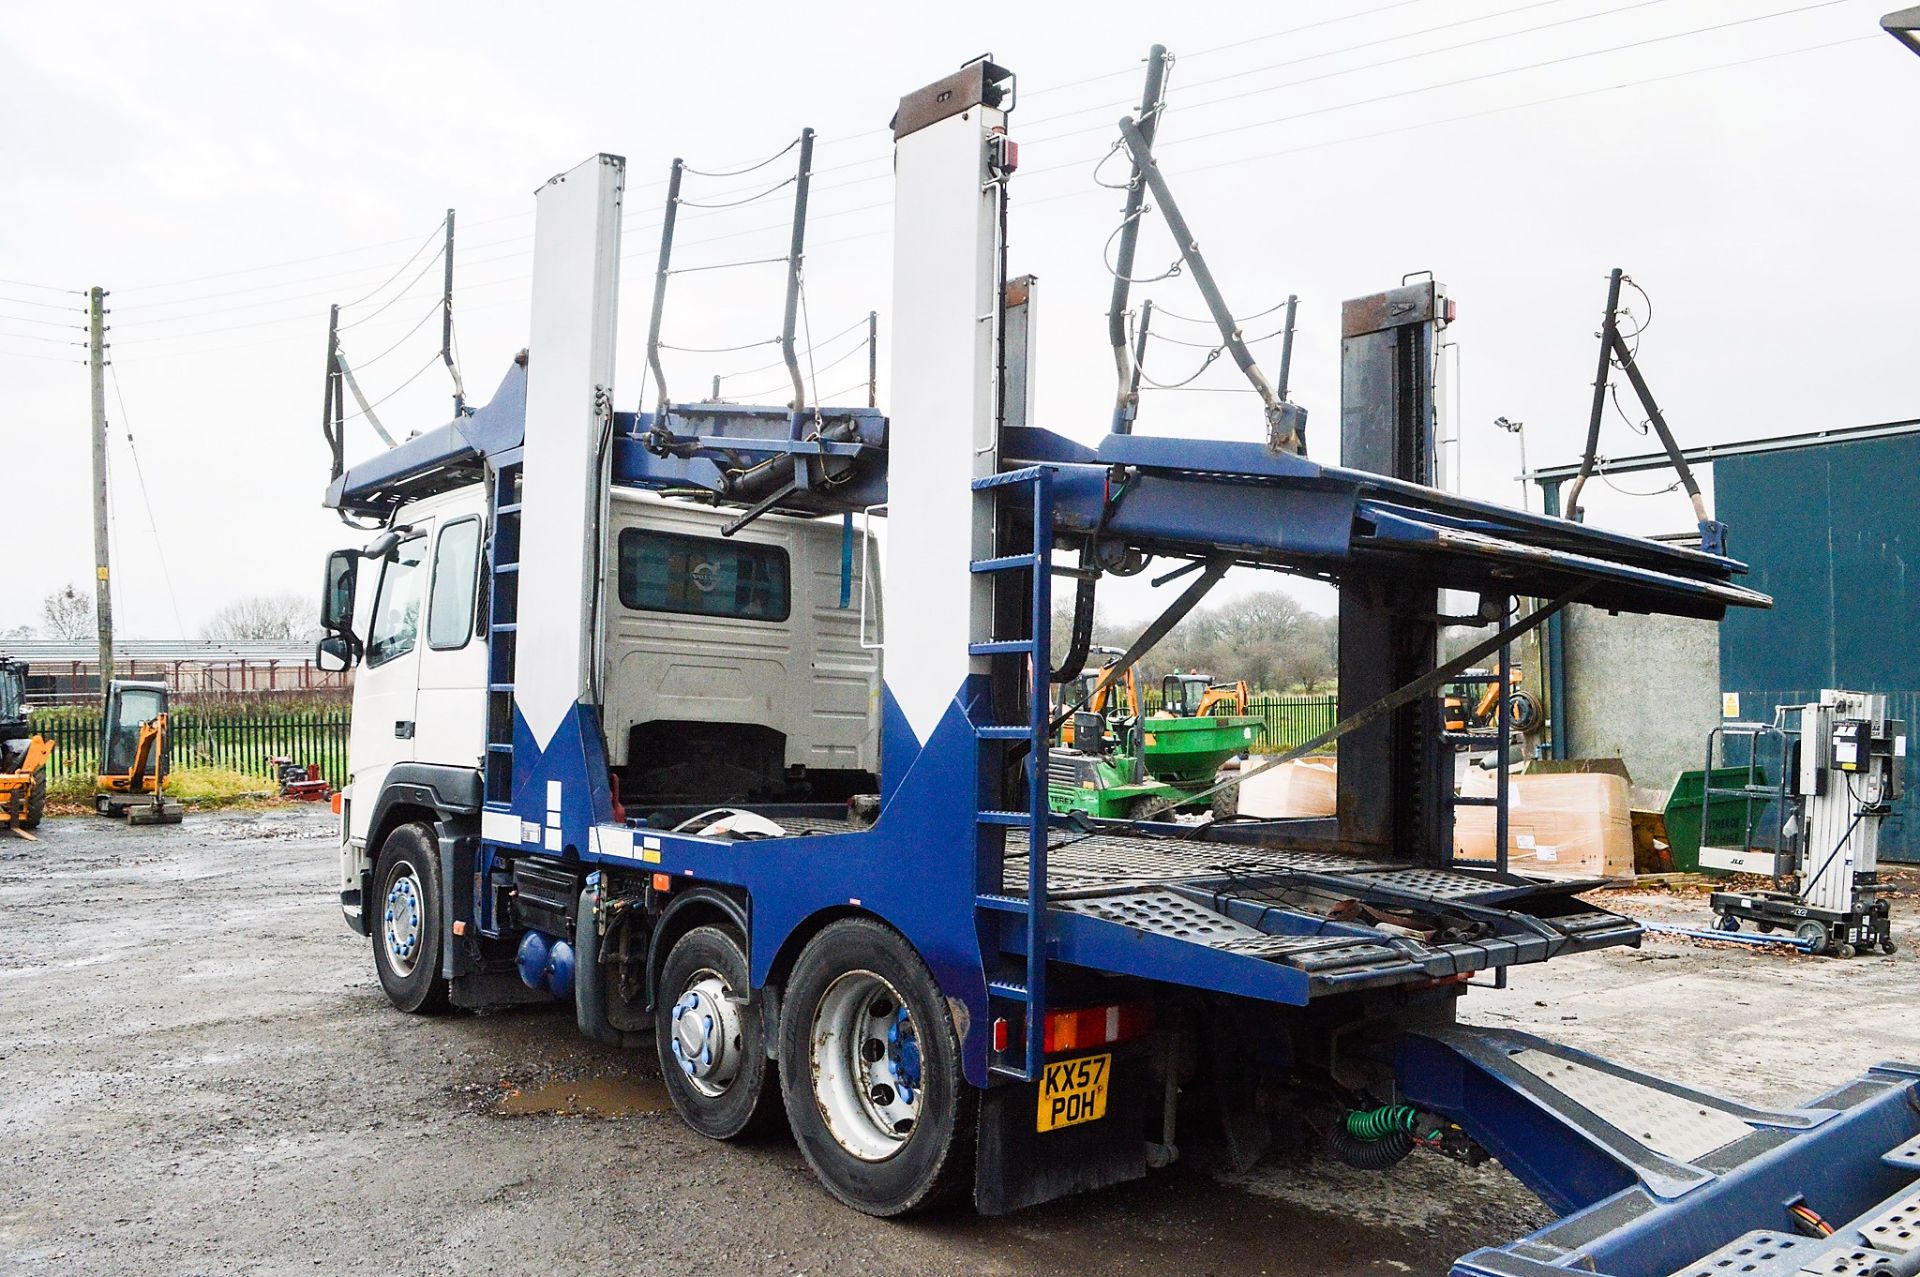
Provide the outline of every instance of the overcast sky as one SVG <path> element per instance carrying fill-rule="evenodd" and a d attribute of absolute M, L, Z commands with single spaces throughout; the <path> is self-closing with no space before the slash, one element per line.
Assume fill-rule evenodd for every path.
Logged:
<path fill-rule="evenodd" d="M 1336 460 L 1339 303 L 1431 269 L 1456 299 L 1467 490 L 1515 500 L 1518 452 L 1492 418 L 1524 420 L 1532 464 L 1578 458 L 1608 268 L 1625 266 L 1654 302 L 1639 359 L 1686 445 L 1920 416 L 1915 363 L 1920 62 L 1876 29 L 1885 0 L 1340 0 L 1239 5 L 1198 5 L 327 5 L 13 5 L 0 41 L 0 394 L 11 588 L 0 594 L 0 629 L 37 621 L 44 594 L 92 578 L 86 382 L 77 291 L 110 288 L 116 605 L 122 634 L 193 635 L 220 604 L 247 593 L 316 591 L 324 550 L 357 539 L 319 506 L 328 463 L 318 426 L 327 305 L 351 302 L 345 344 L 371 396 L 394 394 L 378 411 L 396 434 L 441 424 L 450 408 L 432 309 L 441 272 L 406 263 L 451 206 L 459 211 L 456 306 L 462 372 L 483 401 L 524 339 L 533 188 L 597 150 L 629 159 L 618 392 L 636 406 L 664 176 L 674 155 L 716 170 L 771 154 L 806 124 L 818 130 L 807 280 L 817 368 L 848 352 L 857 338 L 824 339 L 879 309 L 884 358 L 890 271 L 889 117 L 899 97 L 986 50 L 1019 74 L 1011 266 L 1040 276 L 1038 421 L 1088 441 L 1104 431 L 1112 391 L 1102 254 L 1122 198 L 1094 181 L 1152 42 L 1177 55 L 1158 154 L 1238 313 L 1302 298 L 1292 397 L 1308 408 L 1315 456 Z M 734 346 L 778 332 L 778 267 L 745 267 L 676 279 L 667 333 L 684 346 Z M 690 265 L 783 253 L 789 189 L 731 212 L 684 210 L 679 260 Z M 1259 438 L 1257 402 L 1238 392 L 1149 395 L 1141 431 Z M 1691 526 L 1680 494 L 1634 499 L 1599 491 L 1593 517 L 1644 532 Z M 769 362 L 759 349 L 669 364 L 676 396 L 703 395 L 713 374 Z M 1178 381 L 1205 350 L 1161 344 L 1148 373 Z M 688 196 L 732 199 L 780 168 L 707 181 Z M 1149 291 L 1172 312 L 1202 313 L 1191 283 L 1175 278 Z M 1650 443 L 1610 416 L 1602 453 L 1641 453 Z M 1145 239 L 1136 273 L 1153 274 L 1174 254 L 1157 225 Z M 819 371 L 821 393 L 860 381 L 863 356 Z M 1196 386 L 1239 386 L 1224 358 Z M 729 393 L 775 388 L 765 373 L 732 380 Z M 1163 321 L 1165 332 L 1202 341 L 1207 330 Z M 379 446 L 357 422 L 353 453 Z"/>

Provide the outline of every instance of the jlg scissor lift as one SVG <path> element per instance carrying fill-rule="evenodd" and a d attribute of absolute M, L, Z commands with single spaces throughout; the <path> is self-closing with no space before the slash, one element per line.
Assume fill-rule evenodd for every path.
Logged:
<path fill-rule="evenodd" d="M 1265 1150 L 1273 1097 L 1319 1113 L 1342 1157 L 1381 1167 L 1414 1150 L 1498 1160 L 1565 1217 L 1525 1239 L 1461 1259 L 1455 1273 L 1527 1277 L 1860 1270 L 1854 1254 L 1910 1254 L 1903 1212 L 1920 1200 L 1920 1074 L 1887 1065 L 1795 1110 L 1764 1110 L 1658 1080 L 1528 1035 L 1456 1023 L 1469 978 L 1639 939 L 1639 927 L 1555 884 L 1451 857 L 1452 783 L 1437 690 L 1570 601 L 1709 619 L 1768 600 L 1735 584 L 1739 562 L 1464 498 L 1433 488 L 1433 346 L 1448 309 L 1431 282 L 1348 302 L 1342 313 L 1341 468 L 1305 456 L 1305 416 L 1222 336 L 1263 396 L 1263 438 L 1194 440 L 1132 432 L 1124 338 L 1114 430 L 1090 445 L 1031 422 L 1005 282 L 1011 75 L 983 60 L 902 99 L 895 119 L 895 260 L 890 411 L 811 403 L 786 341 L 795 399 L 770 408 L 667 398 L 634 413 L 617 406 L 613 354 L 625 162 L 602 154 L 539 190 L 529 349 L 487 405 L 352 468 L 337 466 L 327 503 L 379 533 L 365 553 L 381 584 L 373 608 L 354 606 L 359 550 L 336 552 L 327 575 L 328 659 L 369 662 L 356 681 L 352 781 L 342 796 L 342 903 L 393 1001 L 407 1011 L 560 994 L 591 1036 L 657 1050 L 677 1110 L 701 1133 L 731 1139 L 784 1117 L 824 1187 L 857 1210 L 898 1215 L 958 1189 L 993 1213 L 1140 1176 L 1177 1153 L 1181 1109 L 1210 1108 L 1236 1163 Z M 635 489 L 694 494 L 741 512 L 725 531 L 751 541 L 755 517 L 888 514 L 884 619 L 861 612 L 861 639 L 884 648 L 878 794 L 847 805 L 736 801 L 725 815 L 615 798 L 607 747 L 623 667 L 609 663 L 608 497 Z M 1340 816 L 1324 821 L 1067 825 L 1047 813 L 1048 681 L 1074 678 L 1086 652 L 1050 648 L 1053 575 L 1071 569 L 1083 603 L 1100 575 L 1158 560 L 1186 576 L 1180 596 L 1115 668 L 1124 669 L 1232 567 L 1302 572 L 1340 583 Z M 451 598 L 444 651 L 462 651 L 458 589 L 439 590 L 441 551 L 475 518 L 484 522 L 484 682 L 469 699 L 395 675 L 436 625 L 395 604 L 435 564 L 428 599 Z M 674 585 L 682 612 L 759 598 L 723 538 Z M 1121 129 L 1134 165 L 1129 221 L 1148 188 L 1182 244 L 1194 242 L 1150 156 L 1158 89 Z M 1435 661 L 1439 589 L 1476 594 L 1495 637 L 1446 664 Z M 485 758 L 420 742 L 468 723 Z M 1809 1212 L 1847 1225 L 1821 1240 L 1794 1231 Z M 658 278 L 669 275 L 671 205 Z"/>

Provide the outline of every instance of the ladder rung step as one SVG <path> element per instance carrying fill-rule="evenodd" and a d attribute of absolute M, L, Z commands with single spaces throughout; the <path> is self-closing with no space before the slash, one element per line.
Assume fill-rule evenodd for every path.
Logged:
<path fill-rule="evenodd" d="M 1035 728 L 1030 725 L 1013 725 L 994 724 L 990 725 L 976 725 L 975 730 L 977 737 L 987 740 L 1029 740 L 1037 734 Z"/>
<path fill-rule="evenodd" d="M 509 682 L 502 683 L 492 683 L 488 685 L 489 692 L 511 692 L 514 688 L 516 684 Z"/>
<path fill-rule="evenodd" d="M 1029 991 L 1026 986 L 1002 981 L 988 981 L 988 991 L 990 996 L 1021 1002 L 1029 1002 Z"/>
<path fill-rule="evenodd" d="M 501 515 L 516 514 L 520 512 L 522 508 L 521 503 L 510 503 L 500 505 L 496 507 L 496 513 Z"/>
<path fill-rule="evenodd" d="M 982 893 L 976 898 L 977 907 L 1012 913 L 1026 913 L 1029 907 L 1027 899 L 1021 897 L 991 893 Z"/>
<path fill-rule="evenodd" d="M 1038 556 L 1032 553 L 1023 553 L 972 561 L 969 569 L 975 573 L 987 573 L 1034 567 L 1038 561 Z"/>
<path fill-rule="evenodd" d="M 1002 810 L 982 809 L 977 814 L 979 823 L 992 825 L 1023 826 L 1032 823 L 1034 817 L 1026 810 Z"/>
<path fill-rule="evenodd" d="M 1035 648 L 1035 641 L 1030 638 L 969 643 L 969 653 L 973 655 L 991 655 L 1015 653 L 1032 653 Z"/>
<path fill-rule="evenodd" d="M 1498 805 L 1498 796 L 1476 796 L 1456 795 L 1453 800 L 1454 806 L 1491 807 Z"/>
<path fill-rule="evenodd" d="M 514 749 L 511 743 L 497 743 L 489 742 L 486 747 L 489 752 L 510 752 Z"/>
<path fill-rule="evenodd" d="M 970 484 L 975 491 L 999 487 L 1034 483 L 1042 477 L 1045 468 L 1038 466 L 1028 467 L 973 479 Z"/>
<path fill-rule="evenodd" d="M 1033 1075 L 1023 1067 L 1009 1064 L 990 1064 L 990 1073 L 1011 1080 L 1023 1082 L 1029 1082 L 1034 1080 Z"/>
<path fill-rule="evenodd" d="M 490 630 L 495 632 L 504 631 L 512 631 L 517 630 L 517 622 L 503 622 L 495 621 L 490 626 Z"/>
<path fill-rule="evenodd" d="M 1450 744 L 1480 744 L 1495 745 L 1500 743 L 1500 735 L 1496 732 L 1444 732 L 1443 739 Z"/>
<path fill-rule="evenodd" d="M 502 574 L 517 573 L 520 565 L 518 562 L 508 562 L 504 563 L 494 563 L 493 570 L 495 574 Z"/>

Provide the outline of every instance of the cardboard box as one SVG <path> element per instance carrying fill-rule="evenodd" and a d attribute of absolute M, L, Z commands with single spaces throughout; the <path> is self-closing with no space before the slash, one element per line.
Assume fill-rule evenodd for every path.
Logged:
<path fill-rule="evenodd" d="M 1329 757 L 1301 759 L 1272 768 L 1246 781 L 1239 788 L 1239 814 L 1269 818 L 1330 817 L 1336 813 L 1337 790 L 1335 761 Z M 1247 767 L 1258 766 L 1258 755 L 1249 759 Z"/>
<path fill-rule="evenodd" d="M 1519 872 L 1581 876 L 1630 877 L 1635 871 L 1634 844 L 1630 816 L 1629 785 L 1623 776 L 1600 771 L 1580 774 L 1524 774 L 1510 777 L 1508 867 Z M 1494 858 L 1495 812 L 1491 807 L 1456 807 L 1455 812 L 1455 848 L 1461 859 L 1490 861 Z M 1470 768 L 1460 784 L 1462 796 L 1492 796 L 1497 786 L 1494 775 Z"/>

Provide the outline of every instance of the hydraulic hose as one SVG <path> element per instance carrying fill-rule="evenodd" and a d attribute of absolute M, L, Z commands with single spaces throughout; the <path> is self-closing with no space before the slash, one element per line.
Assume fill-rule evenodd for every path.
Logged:
<path fill-rule="evenodd" d="M 1350 1166 L 1370 1170 L 1385 1170 L 1403 1160 L 1414 1148 L 1414 1133 L 1419 1123 L 1419 1113 L 1411 1106 L 1399 1105 L 1347 1112 L 1328 1132 L 1328 1146 L 1333 1155 Z"/>

